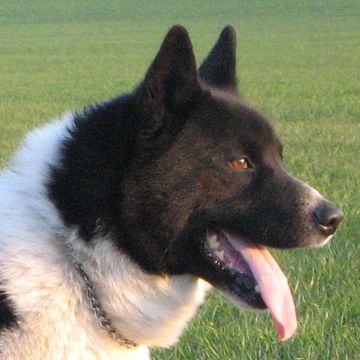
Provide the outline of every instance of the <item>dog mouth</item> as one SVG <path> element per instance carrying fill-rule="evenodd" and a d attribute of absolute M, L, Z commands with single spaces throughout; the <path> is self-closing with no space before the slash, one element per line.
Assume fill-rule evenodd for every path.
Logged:
<path fill-rule="evenodd" d="M 270 312 L 277 330 L 279 339 L 284 341 L 292 337 L 295 333 L 297 326 L 297 320 L 295 307 L 292 295 L 286 277 L 277 263 L 268 250 L 262 246 L 251 245 L 239 237 L 223 231 L 208 231 L 205 243 L 205 254 L 209 262 L 221 272 L 223 280 L 218 284 L 213 284 L 217 287 L 238 306 L 261 310 L 267 308 Z"/>

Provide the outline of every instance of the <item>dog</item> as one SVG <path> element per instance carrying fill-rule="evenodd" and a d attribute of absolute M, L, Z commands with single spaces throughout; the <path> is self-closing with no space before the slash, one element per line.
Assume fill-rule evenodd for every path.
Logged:
<path fill-rule="evenodd" d="M 293 337 L 297 326 L 296 311 L 287 279 L 267 248 L 291 248 L 325 245 L 334 234 L 344 214 L 317 191 L 289 173 L 282 163 L 282 143 L 266 118 L 251 106 L 238 94 L 236 68 L 236 35 L 233 27 L 227 26 L 198 70 L 189 36 L 185 28 L 178 24 L 170 29 L 143 80 L 132 92 L 88 107 L 80 112 L 75 112 L 30 133 L 0 178 L 0 359 L 150 359 L 149 348 L 170 346 L 176 342 L 212 287 L 219 289 L 235 306 L 270 310 L 280 341 Z"/>

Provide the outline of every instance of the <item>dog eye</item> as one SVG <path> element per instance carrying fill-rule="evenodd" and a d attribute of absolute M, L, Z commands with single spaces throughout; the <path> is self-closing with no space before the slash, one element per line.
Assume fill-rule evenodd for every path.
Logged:
<path fill-rule="evenodd" d="M 249 161 L 246 157 L 242 157 L 242 158 L 235 160 L 231 161 L 231 165 L 234 169 L 239 170 L 244 170 L 250 168 L 251 168 L 251 166 Z"/>

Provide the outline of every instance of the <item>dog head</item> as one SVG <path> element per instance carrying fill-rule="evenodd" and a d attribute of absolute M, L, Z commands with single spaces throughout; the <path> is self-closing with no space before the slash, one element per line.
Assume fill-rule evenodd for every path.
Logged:
<path fill-rule="evenodd" d="M 260 274 L 262 266 L 271 266 L 272 259 L 264 247 L 288 248 L 324 245 L 335 232 L 343 217 L 343 213 L 311 187 L 289 173 L 282 162 L 282 143 L 266 118 L 243 100 L 237 93 L 235 31 L 230 25 L 224 29 L 211 52 L 197 71 L 192 47 L 186 30 L 178 25 L 170 30 L 143 81 L 133 94 L 140 125 L 137 137 L 137 147 L 129 170 L 123 181 L 122 190 L 123 195 L 119 225 L 122 246 L 136 262 L 149 272 L 165 274 L 192 274 L 205 279 L 237 301 L 250 307 L 263 308 L 274 300 L 267 300 L 266 290 L 258 289 L 261 276 L 275 277 L 274 273 Z"/>
<path fill-rule="evenodd" d="M 281 340 L 290 337 L 296 327 L 296 318 L 290 290 L 285 277 L 266 247 L 288 248 L 324 245 L 335 232 L 343 217 L 343 213 L 312 188 L 289 173 L 282 162 L 282 143 L 266 118 L 243 100 L 237 93 L 235 31 L 230 25 L 224 29 L 213 49 L 198 70 L 188 34 L 182 26 L 175 26 L 170 30 L 143 81 L 134 92 L 89 108 L 75 115 L 73 125 L 62 144 L 60 165 L 53 168 L 48 185 L 49 195 L 59 209 L 66 224 L 78 228 L 82 238 L 89 240 L 95 235 L 110 234 L 110 239 L 146 272 L 161 275 L 189 275 L 202 278 L 221 290 L 237 304 L 255 308 L 269 308 L 276 322 Z"/>

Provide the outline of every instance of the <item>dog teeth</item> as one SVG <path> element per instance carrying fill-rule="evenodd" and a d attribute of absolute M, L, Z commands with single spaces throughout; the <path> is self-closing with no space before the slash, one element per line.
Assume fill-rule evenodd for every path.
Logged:
<path fill-rule="evenodd" d="M 226 264 L 228 268 L 233 269 L 234 267 L 234 266 L 233 262 L 230 262 Z"/>
<path fill-rule="evenodd" d="M 255 289 L 255 292 L 260 293 L 260 289 L 259 285 L 256 285 L 254 289 Z"/>
<path fill-rule="evenodd" d="M 222 251 L 215 251 L 215 255 L 217 256 L 219 260 L 224 261 L 224 251 L 220 250 Z"/>
<path fill-rule="evenodd" d="M 210 247 L 210 248 L 215 250 L 219 248 L 220 244 L 218 240 L 217 239 L 217 235 L 212 235 L 207 239 L 209 240 L 207 240 Z"/>

